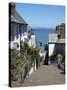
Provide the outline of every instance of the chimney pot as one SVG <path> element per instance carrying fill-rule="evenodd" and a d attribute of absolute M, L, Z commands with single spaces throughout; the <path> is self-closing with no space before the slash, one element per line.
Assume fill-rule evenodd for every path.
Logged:
<path fill-rule="evenodd" d="M 14 15 L 16 4 L 12 2 L 9 4 L 11 8 L 11 14 Z"/>

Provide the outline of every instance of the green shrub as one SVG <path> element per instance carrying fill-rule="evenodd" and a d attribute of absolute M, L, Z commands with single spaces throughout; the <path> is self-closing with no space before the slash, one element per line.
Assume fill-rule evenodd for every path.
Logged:
<path fill-rule="evenodd" d="M 65 53 L 61 53 L 61 52 L 57 54 L 57 57 L 60 58 L 61 63 L 64 63 L 65 65 Z"/>
<path fill-rule="evenodd" d="M 21 55 L 22 57 L 20 57 L 20 52 L 15 49 L 13 49 L 11 50 L 11 78 L 12 80 L 17 80 L 18 78 L 15 77 L 19 74 L 20 71 L 21 71 L 21 68 L 24 61 L 24 58 L 23 55 Z M 23 57 L 23 58 L 22 57 Z"/>
<path fill-rule="evenodd" d="M 31 66 L 33 61 L 36 60 L 36 68 L 38 68 L 40 66 L 40 56 L 39 56 L 39 50 L 37 48 L 30 48 L 27 43 L 24 43 L 24 45 L 21 44 L 21 50 L 19 51 L 15 49 L 13 49 L 11 50 L 11 78 L 12 80 L 18 80 L 18 77 L 17 76 L 19 76 L 20 73 L 23 73 L 21 71 L 22 70 L 22 66 L 25 69 L 26 66 L 25 66 L 26 64 L 30 65 L 28 66 L 29 67 L 29 69 L 27 68 L 28 71 L 30 69 Z M 28 58 L 29 55 L 29 58 Z M 28 60 L 28 59 L 30 59 Z M 27 63 L 25 64 L 25 63 Z M 29 63 L 29 64 L 28 63 Z"/>
<path fill-rule="evenodd" d="M 37 48 L 33 48 L 32 51 L 33 56 L 35 57 L 36 63 L 36 67 L 37 69 L 40 65 L 40 61 L 39 50 Z"/>

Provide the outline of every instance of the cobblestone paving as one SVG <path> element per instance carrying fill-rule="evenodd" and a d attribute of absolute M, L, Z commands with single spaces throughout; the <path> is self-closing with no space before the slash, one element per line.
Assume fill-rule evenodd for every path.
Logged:
<path fill-rule="evenodd" d="M 65 83 L 65 76 L 66 75 L 62 74 L 62 70 L 58 69 L 55 65 L 42 65 L 40 68 L 35 71 L 26 79 L 22 85 L 23 87 L 26 86 L 33 86 L 46 85 L 50 85 L 63 84 Z"/>

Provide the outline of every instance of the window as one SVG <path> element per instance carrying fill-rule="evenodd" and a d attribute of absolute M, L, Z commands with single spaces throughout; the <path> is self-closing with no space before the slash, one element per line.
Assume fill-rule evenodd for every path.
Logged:
<path fill-rule="evenodd" d="M 23 26 L 20 25 L 19 28 L 20 26 L 20 36 L 22 36 L 22 35 L 23 31 L 22 33 L 23 29 Z"/>
<path fill-rule="evenodd" d="M 20 24 L 20 34 L 22 37 L 22 33 L 26 32 L 26 26 L 22 25 L 22 27 Z"/>
<path fill-rule="evenodd" d="M 26 26 L 23 26 L 23 33 L 26 32 Z"/>
<path fill-rule="evenodd" d="M 15 37 L 18 39 L 19 35 L 19 24 L 11 23 L 11 41 L 14 41 Z"/>

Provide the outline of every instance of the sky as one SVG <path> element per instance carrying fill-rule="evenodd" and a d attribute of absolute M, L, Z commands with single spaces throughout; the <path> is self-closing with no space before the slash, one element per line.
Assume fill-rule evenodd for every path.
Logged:
<path fill-rule="evenodd" d="M 60 24 L 65 22 L 65 7 L 64 6 L 52 5 L 38 4 L 30 4 L 20 3 L 16 3 L 16 9 L 20 15 L 21 16 L 23 17 L 25 21 L 30 25 L 28 26 L 35 27 L 42 27 L 51 28 L 55 28 L 56 25 Z"/>

